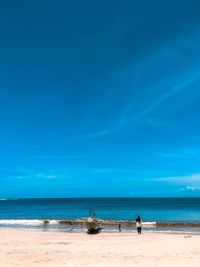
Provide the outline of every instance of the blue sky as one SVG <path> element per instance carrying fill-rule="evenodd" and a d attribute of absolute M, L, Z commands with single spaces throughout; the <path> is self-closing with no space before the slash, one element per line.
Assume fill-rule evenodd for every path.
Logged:
<path fill-rule="evenodd" d="M 0 130 L 0 197 L 121 197 L 200 196 L 200 27 L 200 2 L 196 0 L 168 1 L 149 0 L 71 1 L 11 1 L 0 1 Z"/>

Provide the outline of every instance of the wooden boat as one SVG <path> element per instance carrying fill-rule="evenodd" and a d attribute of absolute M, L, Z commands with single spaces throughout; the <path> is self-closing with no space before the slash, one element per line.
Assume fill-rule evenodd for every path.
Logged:
<path fill-rule="evenodd" d="M 94 212 L 90 207 L 90 213 L 89 217 L 85 220 L 85 222 L 87 229 L 87 233 L 90 234 L 95 234 L 99 233 L 100 230 L 98 222 L 94 217 Z"/>

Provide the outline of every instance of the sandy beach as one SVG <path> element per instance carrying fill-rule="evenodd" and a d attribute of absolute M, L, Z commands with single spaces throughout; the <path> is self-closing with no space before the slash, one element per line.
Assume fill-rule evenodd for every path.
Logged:
<path fill-rule="evenodd" d="M 79 266 L 105 266 L 114 267 L 118 266 L 122 267 L 141 266 L 180 266 L 195 267 L 200 266 L 200 235 L 155 234 L 145 233 L 141 235 L 134 233 L 101 233 L 97 235 L 88 235 L 84 233 L 70 233 L 48 232 L 37 232 L 13 230 L 0 230 L 0 267 L 41 267 L 46 266 L 53 267 L 70 266 L 68 267 Z"/>

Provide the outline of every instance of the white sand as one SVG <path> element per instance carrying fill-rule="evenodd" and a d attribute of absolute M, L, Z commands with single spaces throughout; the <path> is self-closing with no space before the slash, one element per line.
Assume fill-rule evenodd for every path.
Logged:
<path fill-rule="evenodd" d="M 140 236 L 135 233 L 101 233 L 97 235 L 88 235 L 84 233 L 66 233 L 44 232 L 14 231 L 15 230 L 0 230 L 0 267 L 46 267 L 75 266 L 79 267 L 98 266 L 121 267 L 125 266 L 129 267 L 138 266 L 155 266 L 160 267 L 164 266 L 171 267 L 175 266 L 178 267 L 200 267 L 200 235 L 186 235 L 164 234 L 149 234 L 145 233 Z"/>

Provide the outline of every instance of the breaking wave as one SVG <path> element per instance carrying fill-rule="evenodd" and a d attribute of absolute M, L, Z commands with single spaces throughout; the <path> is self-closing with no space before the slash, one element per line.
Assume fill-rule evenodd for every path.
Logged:
<path fill-rule="evenodd" d="M 81 219 L 76 219 L 72 220 L 66 219 L 57 219 L 59 220 L 53 219 L 0 219 L 0 229 L 19 229 L 34 230 L 57 231 L 86 231 L 85 223 L 85 219 L 83 218 Z M 172 233 L 193 233 L 200 234 L 200 223 L 164 222 L 143 222 L 142 225 L 143 231 L 149 232 Z M 101 227 L 103 232 L 115 232 L 119 230 L 119 223 L 121 228 L 125 232 L 131 232 L 135 231 L 135 222 L 131 221 L 111 220 L 99 220 L 98 221 L 100 229 Z"/>

